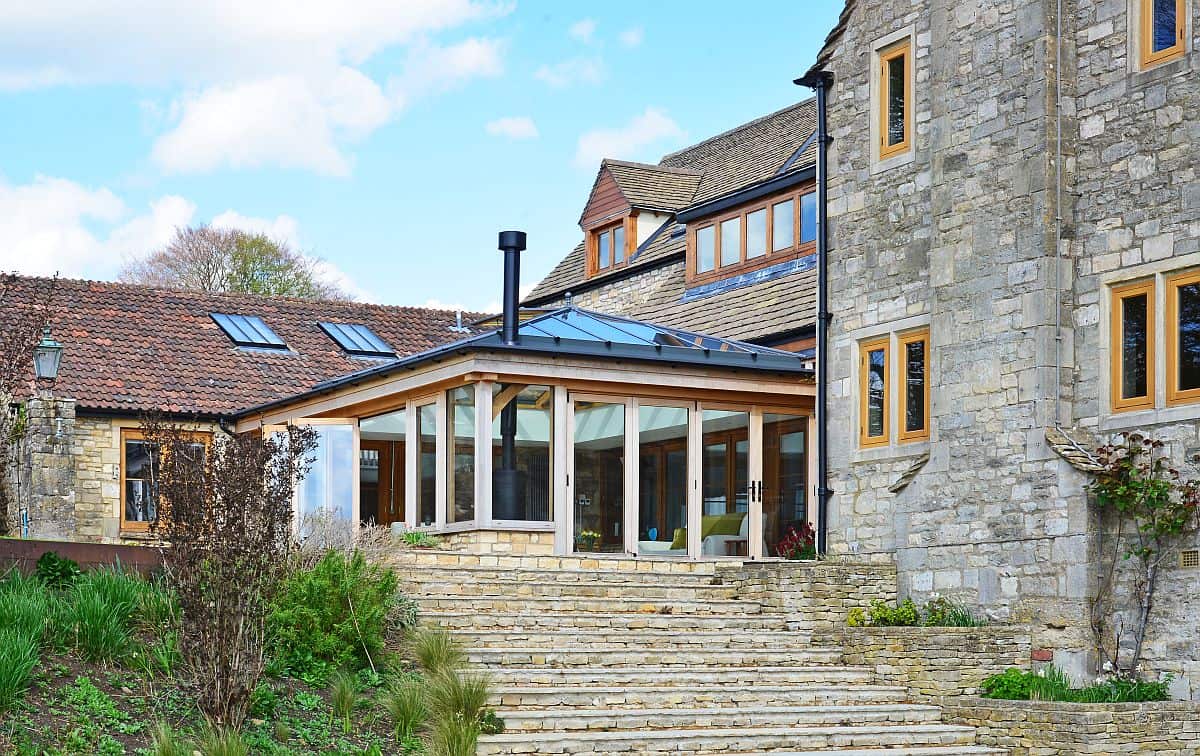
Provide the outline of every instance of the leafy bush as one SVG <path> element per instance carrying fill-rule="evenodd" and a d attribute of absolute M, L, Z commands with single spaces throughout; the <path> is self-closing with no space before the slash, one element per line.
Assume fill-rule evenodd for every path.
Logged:
<path fill-rule="evenodd" d="M 1081 688 L 1074 688 L 1069 676 L 1060 669 L 1052 665 L 1035 672 L 1012 668 L 986 679 L 981 685 L 985 697 L 1006 700 L 1034 700 L 1081 703 L 1131 703 L 1169 700 L 1169 678 L 1154 682 L 1125 678 L 1113 678 L 1098 680 L 1095 684 Z"/>
<path fill-rule="evenodd" d="M 62 557 L 53 551 L 47 551 L 36 561 L 35 575 L 49 587 L 55 590 L 63 590 L 69 587 L 81 573 L 78 563 L 71 559 Z"/>
<path fill-rule="evenodd" d="M 314 680 L 326 677 L 332 670 L 346 666 L 358 668 L 371 663 L 371 658 L 383 648 L 385 631 L 397 588 L 397 578 L 393 570 L 370 563 L 358 552 L 350 557 L 331 549 L 314 567 L 297 570 L 285 579 L 267 617 L 268 645 L 269 651 L 285 672 Z"/>
<path fill-rule="evenodd" d="M 419 665 L 429 674 L 435 674 L 457 670 L 466 663 L 466 655 L 460 643 L 446 629 L 435 627 L 415 629 L 411 637 L 412 651 Z"/>
<path fill-rule="evenodd" d="M 505 728 L 505 724 L 503 719 L 497 715 L 495 711 L 491 709 L 487 709 L 480 717 L 480 726 L 482 734 L 499 734 L 504 732 Z"/>
<path fill-rule="evenodd" d="M 17 702 L 29 684 L 31 672 L 38 660 L 38 643 L 36 637 L 15 627 L 0 625 L 0 713 L 5 712 Z"/>
<path fill-rule="evenodd" d="M 847 625 L 851 627 L 891 627 L 902 626 L 955 627 L 978 627 L 987 625 L 987 619 L 976 616 L 969 608 L 945 598 L 935 598 L 919 608 L 911 599 L 907 599 L 893 606 L 881 600 L 875 600 L 867 611 L 857 607 L 851 609 L 847 615 Z"/>
<path fill-rule="evenodd" d="M 250 716 L 265 719 L 273 716 L 280 703 L 280 697 L 275 688 L 265 681 L 260 681 L 251 694 L 250 705 Z"/>
<path fill-rule="evenodd" d="M 812 560 L 816 558 L 816 534 L 809 522 L 802 522 L 799 530 L 793 526 L 789 528 L 783 539 L 776 546 L 776 554 L 781 558 L 789 560 Z"/>
<path fill-rule="evenodd" d="M 401 537 L 404 544 L 415 548 L 435 548 L 441 544 L 440 539 L 424 531 L 408 530 L 403 533 Z"/>

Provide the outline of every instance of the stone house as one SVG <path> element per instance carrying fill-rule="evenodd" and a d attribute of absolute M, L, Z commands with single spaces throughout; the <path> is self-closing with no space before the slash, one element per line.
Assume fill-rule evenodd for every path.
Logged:
<path fill-rule="evenodd" d="M 51 390 L 44 387 L 28 404 L 28 429 L 17 450 L 17 471 L 12 481 L 17 506 L 28 509 L 28 535 L 37 538 L 62 538 L 112 542 L 145 540 L 154 514 L 147 473 L 153 454 L 139 432 L 144 417 L 154 415 L 193 425 L 199 437 L 207 438 L 238 409 L 301 392 L 321 382 L 456 340 L 472 332 L 461 324 L 480 317 L 451 311 L 241 295 L 187 292 L 105 282 L 58 280 L 50 331 L 65 349 L 59 376 Z M 29 301 L 47 283 L 46 279 L 17 278 L 9 302 Z M 386 523 L 386 510 L 374 515 Z"/>
<path fill-rule="evenodd" d="M 1194 0 L 991 0 L 975 2 L 850 0 L 812 70 L 829 72 L 829 235 L 831 479 L 830 551 L 896 562 L 903 595 L 955 595 L 1000 617 L 1034 622 L 1038 651 L 1079 676 L 1095 672 L 1087 612 L 1097 581 L 1097 524 L 1084 491 L 1089 478 L 1057 453 L 1075 445 L 1085 449 L 1122 431 L 1139 429 L 1167 441 L 1174 460 L 1189 459 L 1200 445 L 1200 380 L 1196 334 L 1200 275 L 1200 72 Z M 1177 674 L 1176 693 L 1200 697 L 1200 637 L 1195 626 L 1198 558 L 1172 563 L 1164 578 L 1146 657 L 1150 670 Z"/>

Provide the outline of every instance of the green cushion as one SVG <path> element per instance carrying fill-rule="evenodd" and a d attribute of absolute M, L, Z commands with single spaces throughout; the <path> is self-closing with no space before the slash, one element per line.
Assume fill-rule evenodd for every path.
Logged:
<path fill-rule="evenodd" d="M 734 536 L 739 535 L 744 518 L 748 516 L 745 512 L 717 515 L 702 516 L 702 533 L 701 540 L 710 536 Z M 674 537 L 670 549 L 687 549 L 687 528 L 677 528 L 674 533 Z"/>

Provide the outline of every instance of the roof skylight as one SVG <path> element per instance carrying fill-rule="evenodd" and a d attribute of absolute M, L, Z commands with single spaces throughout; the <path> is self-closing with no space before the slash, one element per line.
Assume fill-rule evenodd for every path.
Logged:
<path fill-rule="evenodd" d="M 254 316 L 235 314 L 211 313 L 211 317 L 226 334 L 237 346 L 270 349 L 287 349 L 286 344 L 264 322 L 261 318 Z"/>
<path fill-rule="evenodd" d="M 319 322 L 320 327 L 349 354 L 357 356 L 376 357 L 396 357 L 395 351 L 391 348 L 370 330 L 365 324 L 341 324 L 326 322 Z"/>

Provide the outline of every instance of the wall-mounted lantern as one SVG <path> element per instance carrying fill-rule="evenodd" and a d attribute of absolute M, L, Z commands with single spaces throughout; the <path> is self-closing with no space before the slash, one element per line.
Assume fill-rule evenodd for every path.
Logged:
<path fill-rule="evenodd" d="M 33 351 L 35 375 L 36 379 L 52 382 L 57 379 L 64 349 L 63 345 L 52 338 L 49 326 L 44 328 L 42 337 L 35 347 Z"/>

